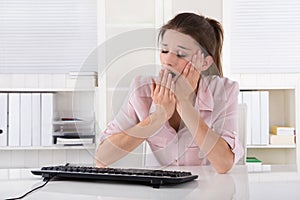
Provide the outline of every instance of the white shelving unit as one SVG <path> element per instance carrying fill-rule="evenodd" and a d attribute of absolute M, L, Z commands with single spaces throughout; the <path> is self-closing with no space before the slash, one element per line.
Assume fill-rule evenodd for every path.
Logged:
<path fill-rule="evenodd" d="M 298 75 L 296 74 L 247 74 L 235 74 L 230 77 L 239 82 L 241 90 L 269 91 L 269 127 L 275 125 L 295 127 L 296 133 L 296 144 L 292 145 L 253 145 L 247 146 L 247 156 L 254 156 L 263 161 L 263 164 L 280 165 L 290 165 L 299 166 L 300 159 L 299 158 L 299 124 L 299 91 L 300 87 Z"/>
<path fill-rule="evenodd" d="M 233 13 L 231 9 L 233 3 L 229 1 L 223 1 L 223 22 L 225 33 L 223 61 L 225 67 L 224 71 L 226 76 L 228 76 L 232 79 L 240 83 L 240 89 L 251 90 L 266 90 L 271 91 L 270 102 L 270 119 L 269 126 L 281 124 L 283 125 L 296 127 L 296 145 L 282 145 L 278 146 L 274 145 L 258 146 L 247 146 L 248 156 L 256 156 L 264 162 L 262 163 L 280 165 L 288 164 L 295 165 L 300 171 L 300 146 L 299 142 L 300 126 L 300 108 L 299 104 L 300 94 L 300 73 L 289 73 L 286 69 L 290 67 L 287 62 L 281 69 L 285 71 L 285 73 L 278 73 L 278 70 L 270 65 L 265 68 L 270 70 L 260 74 L 264 69 L 259 72 L 243 73 L 232 73 L 231 61 L 232 57 L 231 53 L 232 49 L 231 42 L 232 19 L 231 17 Z"/>
<path fill-rule="evenodd" d="M 0 89 L 0 93 L 53 93 L 53 104 L 54 106 L 53 111 L 54 121 L 53 126 L 59 126 L 57 119 L 64 117 L 76 117 L 85 119 L 88 115 L 91 123 L 89 125 L 94 126 L 95 106 L 95 90 L 96 92 L 95 84 L 96 80 L 91 80 L 88 84 L 83 87 L 78 87 L 80 81 L 76 83 L 75 79 L 70 80 L 65 76 L 52 74 L 50 79 L 54 80 L 58 77 L 63 77 L 67 78 L 63 81 L 60 81 L 60 85 L 49 83 L 48 87 L 44 87 L 42 82 L 32 87 L 26 86 L 21 88 L 22 82 L 17 84 L 12 88 L 7 81 L 6 85 L 2 84 Z M 0 168 L 4 168 L 9 167 L 13 168 L 26 167 L 40 167 L 45 165 L 58 164 L 64 164 L 68 162 L 72 163 L 89 164 L 93 164 L 93 156 L 96 146 L 95 144 L 84 145 L 80 146 L 66 146 L 54 144 L 50 146 L 0 146 L 0 156 L 2 159 L 0 166 Z M 39 75 L 29 75 L 23 75 L 23 81 L 28 82 L 40 82 L 36 80 Z M 15 75 L 6 74 L 1 76 L 9 77 Z M 72 81 L 73 85 L 68 84 Z M 35 79 L 31 77 L 37 77 Z"/>
<path fill-rule="evenodd" d="M 268 128 L 274 125 L 285 126 L 289 126 L 296 127 L 296 120 L 295 116 L 296 114 L 295 109 L 296 103 L 295 88 L 289 87 L 282 87 L 279 89 L 275 87 L 269 88 L 255 88 L 255 91 L 269 91 L 269 121 Z M 275 164 L 279 165 L 290 164 L 297 165 L 296 147 L 296 143 L 295 145 L 247 145 L 247 156 L 256 157 L 261 160 L 265 164 Z M 252 90 L 247 88 L 246 90 Z"/>

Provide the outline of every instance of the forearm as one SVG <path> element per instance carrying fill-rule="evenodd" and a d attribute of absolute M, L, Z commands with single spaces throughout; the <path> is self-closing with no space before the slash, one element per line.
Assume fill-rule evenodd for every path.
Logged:
<path fill-rule="evenodd" d="M 145 139 L 143 138 L 136 138 L 127 134 L 123 133 L 125 132 L 121 132 L 112 135 L 103 141 L 98 147 L 96 154 L 96 165 L 99 167 L 104 167 L 113 163 L 117 161 L 126 155 L 133 150 L 142 143 Z"/>
<path fill-rule="evenodd" d="M 210 162 L 219 173 L 225 173 L 231 169 L 234 160 L 234 156 L 227 143 L 224 139 L 210 129 L 204 121 L 199 114 L 190 103 L 186 102 L 187 103 L 181 103 L 180 108 L 181 106 L 182 112 L 179 112 L 184 122 L 189 130 L 193 136 L 195 141 L 199 147 L 201 151 L 201 153 L 205 155 Z"/>
<path fill-rule="evenodd" d="M 102 142 L 99 146 L 96 153 L 96 165 L 100 167 L 106 166 L 120 159 L 132 151 L 137 147 L 147 138 L 154 134 L 158 130 L 162 127 L 162 126 L 165 121 L 158 113 L 153 113 L 142 121 L 136 125 L 129 129 L 119 133 L 114 134 Z"/>

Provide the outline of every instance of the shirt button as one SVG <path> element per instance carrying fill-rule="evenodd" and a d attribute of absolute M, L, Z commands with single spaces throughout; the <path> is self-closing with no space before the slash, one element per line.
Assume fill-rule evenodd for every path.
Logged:
<path fill-rule="evenodd" d="M 174 144 L 178 144 L 178 140 L 176 140 L 178 139 L 174 140 Z"/>

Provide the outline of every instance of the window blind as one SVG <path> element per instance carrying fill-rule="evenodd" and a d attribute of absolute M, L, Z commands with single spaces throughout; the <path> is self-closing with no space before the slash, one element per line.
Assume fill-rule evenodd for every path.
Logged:
<path fill-rule="evenodd" d="M 229 28 L 230 40 L 229 44 L 230 54 L 229 53 L 231 70 L 234 73 L 287 73 L 300 72 L 300 1 L 296 0 L 228 0 L 224 1 L 224 9 L 230 17 L 224 17 L 224 24 L 231 24 L 226 28 Z"/>
<path fill-rule="evenodd" d="M 62 73 L 81 70 L 82 65 L 97 45 L 97 33 L 96 0 L 0 0 L 0 73 Z M 91 71 L 96 71 L 96 58 L 90 59 L 88 64 L 84 66 L 84 70 Z"/>

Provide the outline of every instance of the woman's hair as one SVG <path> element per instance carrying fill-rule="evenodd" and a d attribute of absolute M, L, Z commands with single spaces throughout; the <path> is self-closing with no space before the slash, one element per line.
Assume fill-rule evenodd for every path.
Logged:
<path fill-rule="evenodd" d="M 200 44 L 205 56 L 208 55 L 212 56 L 215 64 L 217 68 L 217 70 L 212 67 L 209 68 L 207 73 L 210 75 L 218 75 L 221 77 L 223 76 L 222 67 L 221 57 L 223 41 L 223 29 L 221 24 L 217 21 L 213 19 L 204 16 L 191 13 L 182 13 L 177 15 L 166 24 L 162 26 L 159 34 L 160 38 L 162 38 L 166 30 L 170 29 L 175 30 L 182 33 L 190 36 Z"/>

